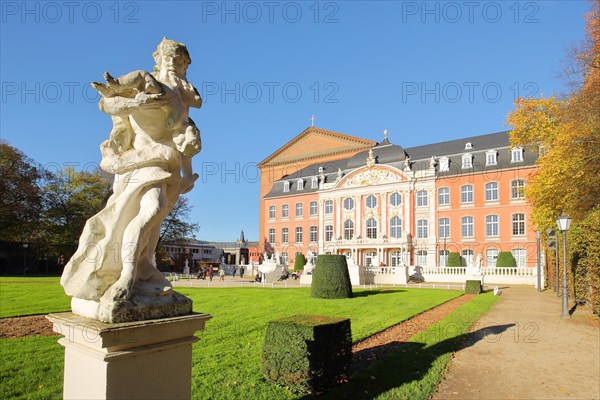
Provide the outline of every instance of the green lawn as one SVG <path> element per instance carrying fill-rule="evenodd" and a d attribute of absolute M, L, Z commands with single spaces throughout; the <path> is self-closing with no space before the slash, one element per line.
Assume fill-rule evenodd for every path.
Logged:
<path fill-rule="evenodd" d="M 275 399 L 300 398 L 282 387 L 274 386 L 263 381 L 260 370 L 260 356 L 267 322 L 274 318 L 302 313 L 351 317 L 354 342 L 457 296 L 462 292 L 438 290 L 400 289 L 368 291 L 355 291 L 356 297 L 352 299 L 324 300 L 311 298 L 309 289 L 229 288 L 178 288 L 177 290 L 193 299 L 195 311 L 208 313 L 213 316 L 204 332 L 198 333 L 199 341 L 193 346 L 193 384 L 192 391 L 194 399 Z M 61 398 L 63 348 L 56 343 L 57 337 L 35 337 L 31 338 L 0 340 L 0 398 Z M 0 280 L 2 308 L 2 316 L 38 314 L 68 309 L 68 299 L 62 293 L 56 277 L 47 284 L 15 283 L 16 279 L 4 278 Z M 4 301 L 13 295 L 21 295 L 21 302 L 11 302 L 9 307 L 4 308 Z M 480 313 L 478 308 L 467 314 L 473 317 Z M 479 296 L 484 299 L 490 296 Z"/>
<path fill-rule="evenodd" d="M 42 314 L 46 314 L 50 312 L 65 311 L 70 311 L 70 298 L 66 296 L 62 287 L 60 286 L 58 277 L 2 277 L 0 280 L 0 318 L 29 315 Z"/>

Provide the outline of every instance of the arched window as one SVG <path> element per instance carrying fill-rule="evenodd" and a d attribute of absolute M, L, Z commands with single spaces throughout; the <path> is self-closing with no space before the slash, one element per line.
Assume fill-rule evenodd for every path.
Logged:
<path fill-rule="evenodd" d="M 369 208 L 375 208 L 377 205 L 377 198 L 373 195 L 369 195 L 366 200 L 366 206 Z"/>
<path fill-rule="evenodd" d="M 348 211 L 350 211 L 354 209 L 354 200 L 350 197 L 344 199 L 344 209 Z"/>
<path fill-rule="evenodd" d="M 399 206 L 401 203 L 401 197 L 400 193 L 394 192 L 396 193 L 392 193 L 390 197 L 390 204 L 393 206 Z"/>

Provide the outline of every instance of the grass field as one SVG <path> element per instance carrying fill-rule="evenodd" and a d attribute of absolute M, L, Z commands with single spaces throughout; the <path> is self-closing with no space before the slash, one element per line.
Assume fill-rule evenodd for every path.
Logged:
<path fill-rule="evenodd" d="M 211 314 L 214 318 L 208 322 L 206 330 L 198 334 L 199 340 L 193 347 L 192 395 L 194 399 L 275 399 L 300 398 L 283 388 L 266 383 L 262 378 L 260 370 L 260 357 L 267 321 L 279 317 L 302 313 L 351 317 L 353 340 L 357 341 L 412 316 L 458 296 L 462 292 L 438 290 L 398 289 L 378 291 L 356 291 L 354 299 L 326 300 L 310 298 L 309 289 L 217 288 L 178 288 L 177 290 L 194 299 L 194 310 Z M 29 338 L 0 340 L 0 398 L 61 398 L 63 348 L 56 343 L 57 337 L 35 337 Z M 56 278 L 48 283 L 12 283 L 15 279 L 3 278 L 0 282 L 1 315 L 27 315 L 67 310 L 68 298 L 63 294 Z M 472 319 L 484 311 L 485 307 L 470 305 L 477 303 L 472 301 L 465 306 L 476 307 L 466 314 Z M 21 302 L 11 302 L 5 310 L 4 300 L 14 295 L 21 296 Z M 398 381 L 387 389 L 394 390 L 406 381 Z M 485 300 L 490 296 L 479 296 L 478 301 L 485 305 Z M 465 314 L 457 317 L 466 324 Z M 353 398 L 352 394 L 336 398 Z M 392 362 L 390 368 L 399 367 Z M 390 398 L 403 398 L 392 394 Z M 422 347 L 430 344 L 425 342 Z"/>

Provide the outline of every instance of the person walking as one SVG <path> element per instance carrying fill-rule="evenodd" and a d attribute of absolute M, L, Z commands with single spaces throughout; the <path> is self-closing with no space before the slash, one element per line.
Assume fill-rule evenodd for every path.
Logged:
<path fill-rule="evenodd" d="M 243 265 L 241 266 L 240 267 L 240 278 L 243 278 L 244 272 L 245 270 Z"/>
<path fill-rule="evenodd" d="M 232 269 L 232 275 L 234 279 L 237 271 L 236 268 L 235 264 Z"/>
<path fill-rule="evenodd" d="M 224 281 L 225 273 L 224 269 L 222 268 L 220 268 L 219 271 L 219 277 L 220 281 Z"/>

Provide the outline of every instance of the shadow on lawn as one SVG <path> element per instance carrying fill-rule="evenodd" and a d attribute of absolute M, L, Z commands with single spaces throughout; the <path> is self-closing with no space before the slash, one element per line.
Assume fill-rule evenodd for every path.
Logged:
<path fill-rule="evenodd" d="M 436 359 L 446 354 L 469 347 L 491 335 L 499 335 L 516 324 L 508 324 L 487 327 L 461 335 L 450 337 L 427 348 L 425 343 L 413 342 L 394 342 L 381 346 L 376 352 L 392 352 L 382 360 L 374 363 L 368 368 L 359 372 L 351 377 L 347 383 L 336 387 L 319 397 L 319 399 L 372 399 L 383 393 L 407 383 L 421 380 L 427 373 Z M 437 332 L 430 332 L 430 337 L 434 335 L 441 335 L 448 336 L 447 328 Z M 314 399 L 314 396 L 304 396 L 302 400 Z M 497 338 L 493 338 L 493 342 L 497 342 Z"/>
<path fill-rule="evenodd" d="M 361 297 L 365 297 L 374 295 L 385 294 L 391 294 L 395 293 L 406 292 L 406 290 L 400 289 L 387 289 L 383 290 L 369 290 L 353 291 L 353 296 L 354 298 Z"/>

